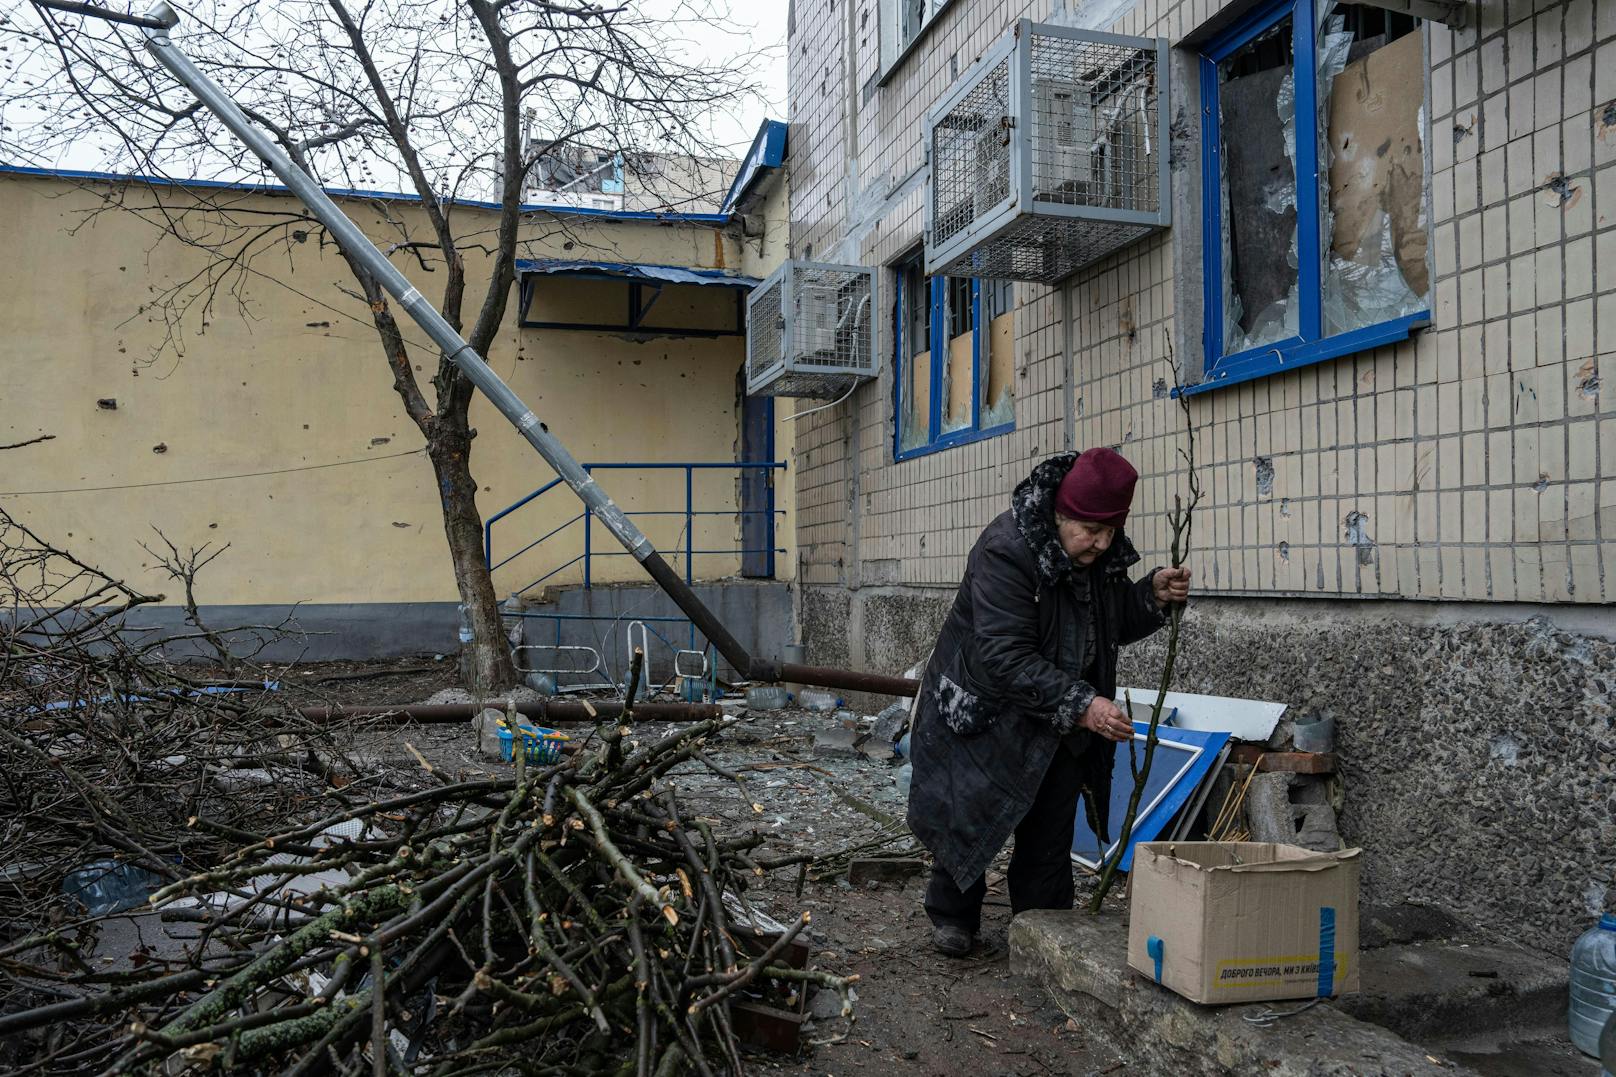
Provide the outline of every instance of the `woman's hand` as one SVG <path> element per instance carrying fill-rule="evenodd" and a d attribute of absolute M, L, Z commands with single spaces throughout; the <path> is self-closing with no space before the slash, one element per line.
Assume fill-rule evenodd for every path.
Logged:
<path fill-rule="evenodd" d="M 1186 603 L 1188 597 L 1191 573 L 1187 567 L 1161 569 L 1156 572 L 1152 580 L 1154 598 L 1158 605 L 1163 606 Z"/>
<path fill-rule="evenodd" d="M 1133 727 L 1126 714 L 1111 700 L 1096 696 L 1080 718 L 1078 724 L 1083 728 L 1114 742 L 1120 742 L 1127 739 L 1133 735 Z"/>

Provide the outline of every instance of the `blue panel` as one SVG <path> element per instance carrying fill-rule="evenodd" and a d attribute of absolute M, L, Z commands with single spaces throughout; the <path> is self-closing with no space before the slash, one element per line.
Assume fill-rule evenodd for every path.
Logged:
<path fill-rule="evenodd" d="M 1127 850 L 1121 862 L 1121 870 L 1131 870 L 1134 845 L 1157 838 L 1207 778 L 1230 734 L 1180 729 L 1160 725 L 1157 734 L 1159 742 Z M 1118 748 L 1113 771 L 1109 825 L 1113 850 L 1135 786 L 1126 747 Z M 1081 805 L 1077 809 L 1072 854 L 1092 862 L 1100 860 L 1100 844 Z M 1182 775 L 1178 775 L 1188 750 L 1200 749 L 1200 754 Z M 1144 737 L 1148 732 L 1148 723 L 1134 722 L 1135 733 Z M 1161 801 L 1150 807 L 1152 800 L 1165 788 Z M 1143 743 L 1135 740 L 1142 758 Z"/>
<path fill-rule="evenodd" d="M 726 195 L 722 207 L 726 213 L 734 213 L 740 204 L 764 176 L 780 166 L 784 158 L 788 128 L 786 123 L 766 119 L 761 126 Z"/>
<path fill-rule="evenodd" d="M 1252 350 L 1225 359 L 1199 384 L 1174 389 L 1173 394 L 1194 395 L 1242 383 L 1273 374 L 1372 349 L 1405 340 L 1417 330 L 1430 324 L 1430 313 L 1426 311 L 1395 320 L 1310 342 L 1295 340 Z"/>
<path fill-rule="evenodd" d="M 1298 262 L 1299 333 L 1303 341 L 1317 341 L 1322 334 L 1322 261 L 1320 249 L 1320 229 L 1317 87 L 1316 35 L 1314 31 L 1313 0 L 1297 0 L 1293 14 L 1294 124 Z"/>

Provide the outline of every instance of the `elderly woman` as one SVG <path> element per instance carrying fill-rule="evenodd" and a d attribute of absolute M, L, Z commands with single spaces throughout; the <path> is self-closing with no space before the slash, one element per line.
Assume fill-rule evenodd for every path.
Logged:
<path fill-rule="evenodd" d="M 1131 722 L 1114 701 L 1118 647 L 1144 638 L 1166 623 L 1168 606 L 1188 600 L 1189 570 L 1159 569 L 1135 583 L 1126 574 L 1140 558 L 1122 531 L 1138 477 L 1136 470 L 1114 450 L 1100 448 L 1045 459 L 1015 490 L 1010 507 L 984 530 L 969 556 L 966 572 L 923 677 L 919 710 L 912 736 L 913 774 L 907 823 L 936 859 L 924 900 L 938 951 L 957 958 L 969 953 L 979 927 L 986 868 L 1012 833 L 1016 836 L 1008 874 L 1012 910 L 1072 907 L 1074 892 L 1070 854 L 1079 795 L 1087 797 L 1103 832 L 1106 828 L 1115 745 L 1132 735 Z"/>

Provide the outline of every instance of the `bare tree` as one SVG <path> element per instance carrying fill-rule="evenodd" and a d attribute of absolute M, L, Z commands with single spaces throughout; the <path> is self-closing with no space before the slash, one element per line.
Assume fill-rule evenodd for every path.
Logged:
<path fill-rule="evenodd" d="M 185 51 L 304 169 L 330 189 L 400 191 L 420 203 L 419 217 L 397 213 L 397 200 L 378 197 L 372 207 L 394 234 L 385 249 L 424 285 L 436 278 L 442 315 L 485 356 L 504 322 L 515 276 L 524 178 L 544 159 L 575 145 L 713 155 L 712 118 L 751 94 L 743 76 L 756 54 L 741 48 L 730 62 L 711 66 L 693 58 L 683 28 L 712 23 L 723 0 L 594 3 L 566 0 L 203 0 L 189 10 L 179 36 Z M 272 178 L 197 101 L 145 58 L 137 33 L 93 21 L 11 3 L 14 9 L 0 21 L 0 156 L 13 163 L 50 167 L 76 166 L 183 181 L 223 180 L 256 185 Z M 140 311 L 166 327 L 162 349 L 182 354 L 185 335 L 224 313 L 242 317 L 249 286 L 260 278 L 282 279 L 297 244 L 327 242 L 322 226 L 295 204 L 269 209 L 240 188 L 134 182 L 113 190 L 96 212 L 130 212 L 205 255 L 195 276 L 161 286 Z M 347 260 L 403 409 L 420 431 L 433 469 L 458 590 L 476 642 L 462 653 L 462 675 L 476 688 L 504 687 L 515 680 L 483 551 L 468 416 L 474 386 L 445 356 L 439 354 L 429 392 L 417 376 L 418 343 L 397 317 L 381 287 L 357 262 Z M 485 255 L 491 279 L 479 304 L 468 292 L 467 255 Z M 464 212 L 468 200 L 494 203 L 498 214 Z"/>

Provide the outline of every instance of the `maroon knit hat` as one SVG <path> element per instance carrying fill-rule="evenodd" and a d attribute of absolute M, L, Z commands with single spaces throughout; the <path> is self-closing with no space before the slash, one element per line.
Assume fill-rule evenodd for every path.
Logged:
<path fill-rule="evenodd" d="M 1098 522 L 1119 528 L 1123 526 L 1127 516 L 1138 477 L 1136 469 L 1123 457 L 1112 449 L 1101 447 L 1087 450 L 1081 453 L 1059 485 L 1055 498 L 1055 510 L 1067 518 Z"/>

